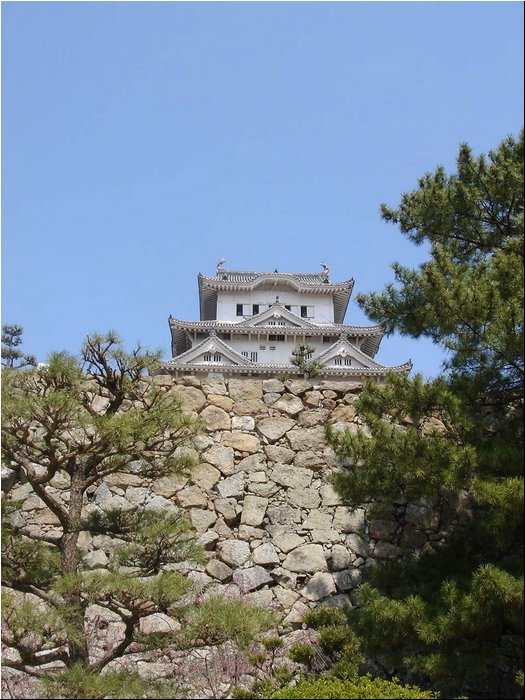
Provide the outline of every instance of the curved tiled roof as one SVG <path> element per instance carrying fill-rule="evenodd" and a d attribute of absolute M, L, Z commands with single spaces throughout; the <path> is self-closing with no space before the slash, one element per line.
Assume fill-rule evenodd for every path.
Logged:
<path fill-rule="evenodd" d="M 179 363 L 176 358 L 172 360 L 160 363 L 160 368 L 173 371 L 208 372 L 214 370 L 223 373 L 251 373 L 274 374 L 284 373 L 302 376 L 302 372 L 296 367 L 290 364 L 283 364 L 255 363 L 248 361 L 242 365 L 221 365 L 215 362 L 203 363 Z M 381 365 L 373 368 L 331 367 L 322 367 L 321 375 L 337 376 L 347 378 L 359 376 L 383 376 L 390 372 L 401 374 L 409 372 L 413 366 L 410 361 L 402 365 L 391 367 Z"/>
<path fill-rule="evenodd" d="M 342 323 L 346 311 L 354 283 L 353 279 L 338 283 L 330 282 L 326 272 L 318 273 L 245 272 L 221 270 L 213 277 L 208 277 L 199 272 L 198 279 L 201 320 L 212 320 L 216 317 L 217 293 L 222 290 L 236 291 L 247 291 L 266 283 L 274 284 L 279 283 L 290 286 L 299 291 L 329 295 L 333 297 L 334 309 L 334 318 Z"/>
<path fill-rule="evenodd" d="M 302 284 L 313 285 L 326 284 L 330 284 L 327 273 L 323 272 L 317 273 L 284 273 L 276 271 L 272 272 L 259 272 L 237 271 L 220 270 L 215 276 L 209 277 L 202 274 L 198 275 L 204 280 L 209 281 L 226 281 L 239 284 L 249 284 L 258 279 L 263 277 L 276 278 L 291 278 Z"/>

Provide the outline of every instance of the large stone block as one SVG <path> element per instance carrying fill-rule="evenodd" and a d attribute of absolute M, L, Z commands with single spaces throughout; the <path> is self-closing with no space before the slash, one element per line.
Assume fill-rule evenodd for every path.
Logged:
<path fill-rule="evenodd" d="M 232 399 L 226 396 L 222 396 L 217 394 L 210 394 L 207 398 L 209 404 L 219 407 L 228 412 L 232 409 L 234 402 Z"/>
<path fill-rule="evenodd" d="M 316 489 L 308 488 L 289 488 L 286 495 L 287 499 L 291 504 L 301 508 L 312 509 L 318 508 L 320 503 L 320 497 L 318 492 Z"/>
<path fill-rule="evenodd" d="M 222 436 L 222 446 L 231 447 L 235 450 L 252 454 L 256 452 L 260 449 L 260 440 L 255 436 L 239 431 L 234 431 L 230 432 L 224 432 Z"/>
<path fill-rule="evenodd" d="M 253 472 L 257 472 L 265 469 L 266 465 L 266 459 L 264 454 L 258 453 L 249 456 L 241 460 L 236 466 L 236 471 L 243 471 L 248 473 Z"/>
<path fill-rule="evenodd" d="M 229 414 L 221 408 L 211 405 L 213 406 L 208 406 L 202 410 L 199 417 L 203 421 L 208 432 L 214 432 L 218 430 L 230 430 L 231 426 L 231 420 Z"/>
<path fill-rule="evenodd" d="M 190 518 L 193 526 L 198 534 L 204 534 L 213 524 L 217 520 L 217 515 L 213 512 L 209 510 L 199 509 L 190 509 Z"/>
<path fill-rule="evenodd" d="M 331 484 L 326 483 L 322 485 L 320 489 L 320 493 L 322 501 L 322 505 L 325 507 L 330 507 L 340 505 L 341 501 L 339 496 Z"/>
<path fill-rule="evenodd" d="M 358 508 L 351 510 L 341 506 L 336 508 L 334 518 L 333 527 L 345 533 L 362 533 L 365 529 L 365 512 L 363 508 Z"/>
<path fill-rule="evenodd" d="M 285 386 L 280 380 L 276 379 L 271 379 L 262 381 L 263 393 L 281 393 L 285 390 Z"/>
<path fill-rule="evenodd" d="M 272 578 L 264 568 L 260 566 L 254 566 L 249 568 L 236 570 L 233 575 L 233 579 L 243 594 L 257 589 L 273 581 Z"/>
<path fill-rule="evenodd" d="M 301 519 L 300 511 L 286 504 L 280 505 L 270 505 L 267 510 L 268 517 L 273 524 L 284 524 L 289 525 L 293 523 L 299 523 Z"/>
<path fill-rule="evenodd" d="M 234 473 L 234 451 L 232 447 L 217 444 L 210 447 L 202 456 L 205 461 L 215 466 L 226 476 Z"/>
<path fill-rule="evenodd" d="M 345 542 L 346 547 L 356 554 L 360 557 L 366 558 L 369 553 L 369 546 L 367 542 L 361 538 L 358 534 L 352 533 L 347 536 Z"/>
<path fill-rule="evenodd" d="M 242 496 L 244 492 L 245 475 L 244 471 L 226 478 L 218 483 L 217 488 L 218 491 L 223 498 L 227 498 L 231 497 L 236 498 Z"/>
<path fill-rule="evenodd" d="M 293 379 L 285 381 L 285 386 L 288 392 L 295 395 L 300 396 L 312 389 L 312 385 L 310 381 L 303 379 Z"/>
<path fill-rule="evenodd" d="M 358 569 L 350 568 L 348 569 L 334 572 L 333 576 L 336 584 L 339 591 L 346 591 L 356 587 L 361 583 L 362 577 L 361 571 Z"/>
<path fill-rule="evenodd" d="M 334 582 L 334 578 L 330 573 L 320 572 L 316 572 L 308 582 L 305 588 L 301 592 L 304 597 L 312 601 L 317 601 L 327 597 L 336 592 L 336 587 Z"/>
<path fill-rule="evenodd" d="M 247 495 L 245 498 L 241 518 L 241 523 L 256 527 L 262 524 L 268 504 L 268 499 L 257 496 Z"/>
<path fill-rule="evenodd" d="M 240 567 L 250 558 L 251 552 L 249 544 L 245 541 L 233 540 L 228 540 L 218 544 L 217 549 L 217 553 L 220 560 L 229 565 L 235 567 Z"/>
<path fill-rule="evenodd" d="M 250 415 L 241 415 L 232 417 L 232 430 L 241 430 L 245 432 L 249 432 L 255 430 L 255 422 L 254 418 Z"/>
<path fill-rule="evenodd" d="M 304 543 L 304 539 L 295 533 L 289 532 L 279 535 L 275 535 L 272 539 L 273 543 L 285 554 L 296 548 Z"/>
<path fill-rule="evenodd" d="M 240 400 L 251 399 L 261 399 L 263 394 L 262 381 L 255 379 L 241 379 L 231 378 L 228 385 L 230 397 L 235 400 L 242 399 Z"/>
<path fill-rule="evenodd" d="M 274 546 L 271 542 L 267 542 L 254 549 L 252 557 L 254 564 L 263 565 L 279 564 L 280 561 L 279 556 Z"/>
<path fill-rule="evenodd" d="M 263 414 L 267 415 L 267 406 L 261 399 L 245 399 L 243 400 L 238 400 L 234 403 L 233 412 L 238 416 L 254 416 L 259 414 Z"/>
<path fill-rule="evenodd" d="M 206 566 L 206 571 L 209 575 L 218 580 L 222 582 L 225 582 L 231 579 L 233 571 L 228 565 L 221 561 L 217 559 L 211 559 Z"/>
<path fill-rule="evenodd" d="M 202 379 L 201 384 L 202 389 L 205 394 L 223 395 L 227 395 L 228 393 L 225 382 L 223 377 L 207 377 Z"/>
<path fill-rule="evenodd" d="M 306 469 L 299 468 L 283 464 L 276 464 L 271 473 L 271 477 L 275 482 L 287 487 L 298 488 L 305 488 L 309 486 L 312 480 L 312 472 Z"/>
<path fill-rule="evenodd" d="M 316 510 L 312 510 L 302 525 L 303 529 L 316 530 L 328 530 L 332 528 L 333 516 L 332 514 L 323 512 Z"/>
<path fill-rule="evenodd" d="M 215 509 L 219 514 L 223 516 L 225 522 L 232 525 L 237 519 L 237 501 L 233 498 L 215 498 L 214 505 Z M 231 532 L 225 536 L 231 536 Z M 220 533 L 224 535 L 224 533 Z"/>
<path fill-rule="evenodd" d="M 316 427 L 312 428 L 296 429 L 287 432 L 286 436 L 290 444 L 291 448 L 298 452 L 309 450 L 322 449 L 325 443 L 325 435 L 323 427 Z"/>
<path fill-rule="evenodd" d="M 265 418 L 258 421 L 257 427 L 260 433 L 264 436 L 271 442 L 275 442 L 282 437 L 296 424 L 294 420 L 284 417 L 274 417 L 270 418 Z"/>
<path fill-rule="evenodd" d="M 291 416 L 295 416 L 303 410 L 304 408 L 303 404 L 300 398 L 297 397 L 290 394 L 284 394 L 280 399 L 273 404 L 273 408 L 280 411 L 285 413 Z"/>
<path fill-rule="evenodd" d="M 214 485 L 218 482 L 221 476 L 221 472 L 216 468 L 206 463 L 202 463 L 195 466 L 191 471 L 191 480 L 203 490 L 208 491 L 212 489 Z"/>
<path fill-rule="evenodd" d="M 269 460 L 276 463 L 288 464 L 293 460 L 295 456 L 295 452 L 288 448 L 280 446 L 274 445 L 268 445 L 263 448 Z"/>
<path fill-rule="evenodd" d="M 185 488 L 177 493 L 176 498 L 180 506 L 185 508 L 198 507 L 205 507 L 207 503 L 206 497 L 198 486 L 191 486 Z"/>
<path fill-rule="evenodd" d="M 191 411 L 199 411 L 206 405 L 206 398 L 203 392 L 199 389 L 195 387 L 178 385 L 171 390 L 181 398 L 185 409 Z"/>
<path fill-rule="evenodd" d="M 327 569 L 327 564 L 322 545 L 317 544 L 307 544 L 298 547 L 290 552 L 283 563 L 283 568 L 287 569 L 293 572 L 304 573 L 314 573 L 318 571 L 323 571 Z"/>

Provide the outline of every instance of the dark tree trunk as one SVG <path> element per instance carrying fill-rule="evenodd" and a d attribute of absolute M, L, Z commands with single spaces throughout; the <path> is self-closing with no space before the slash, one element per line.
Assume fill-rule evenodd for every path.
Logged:
<path fill-rule="evenodd" d="M 84 486 L 83 480 L 79 474 L 73 473 L 71 483 L 69 507 L 69 523 L 64 529 L 64 533 L 61 542 L 61 551 L 64 575 L 76 574 L 78 569 L 78 551 L 77 546 L 81 525 L 81 515 Z M 69 655 L 71 663 L 79 663 L 89 666 L 89 657 L 84 628 L 84 615 L 86 604 L 78 592 L 74 591 L 64 596 L 67 604 L 77 609 L 78 616 L 74 631 L 68 638 Z"/>

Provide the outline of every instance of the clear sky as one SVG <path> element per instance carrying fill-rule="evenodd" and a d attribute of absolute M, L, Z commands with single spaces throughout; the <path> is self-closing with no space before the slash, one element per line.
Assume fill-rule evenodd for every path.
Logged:
<path fill-rule="evenodd" d="M 3 125 L 2 322 L 24 325 L 26 350 L 43 361 L 51 350 L 77 351 L 86 333 L 116 329 L 129 347 L 138 340 L 169 355 L 168 315 L 198 320 L 197 273 L 214 274 L 217 259 L 226 258 L 226 269 L 266 271 L 320 271 L 319 261 L 328 263 L 333 281 L 355 278 L 355 292 L 379 290 L 392 278 L 390 264 L 395 260 L 414 267 L 425 258 L 425 250 L 408 243 L 395 227 L 380 220 L 379 203 L 398 204 L 402 192 L 416 187 L 418 177 L 440 164 L 452 170 L 460 142 L 467 141 L 477 154 L 496 146 L 508 134 L 516 135 L 523 122 L 523 6 L 521 2 L 161 2 L 2 2 Z M 377 359 L 395 365 L 411 358 L 415 369 L 430 377 L 438 372 L 443 355 L 432 343 L 394 337 L 384 338 Z M 369 321 L 351 300 L 345 322 L 365 325 Z"/>

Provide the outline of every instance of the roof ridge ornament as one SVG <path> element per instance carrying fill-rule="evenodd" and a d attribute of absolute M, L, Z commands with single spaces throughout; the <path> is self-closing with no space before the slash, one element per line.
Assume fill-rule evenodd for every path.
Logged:
<path fill-rule="evenodd" d="M 320 263 L 320 264 L 323 269 L 324 275 L 324 283 L 329 283 L 329 267 L 323 262 Z"/>
<path fill-rule="evenodd" d="M 219 276 L 222 271 L 223 273 L 223 266 L 227 259 L 221 258 L 220 259 L 217 263 L 216 270 L 216 276 Z"/>

